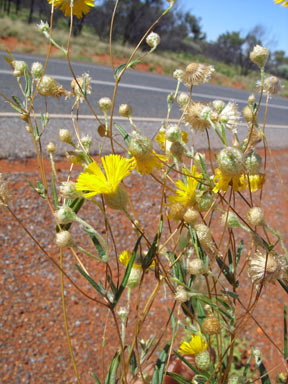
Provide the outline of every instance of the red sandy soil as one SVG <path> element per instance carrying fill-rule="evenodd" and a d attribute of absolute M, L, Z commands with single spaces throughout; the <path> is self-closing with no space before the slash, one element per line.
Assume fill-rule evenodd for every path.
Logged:
<path fill-rule="evenodd" d="M 60 285 L 60 273 L 34 244 L 8 212 L 4 211 L 0 218 L 1 264 L 0 288 L 1 292 L 0 307 L 1 311 L 0 324 L 1 356 L 0 375 L 2 384 L 22 383 L 37 384 L 58 384 L 75 382 L 65 337 L 61 304 Z M 84 297 L 65 278 L 65 293 L 68 321 L 72 339 L 72 343 L 82 384 L 96 383 L 90 374 L 93 370 L 103 381 L 102 370 L 102 361 L 113 357 L 116 334 L 111 317 L 107 321 L 107 312 Z M 27 184 L 27 180 L 35 183 L 37 179 L 37 164 L 34 158 L 26 161 L 0 161 L 0 171 L 5 174 L 11 193 L 11 206 L 13 210 L 54 260 L 59 261 L 59 256 L 54 241 L 54 223 L 47 205 Z M 283 305 L 287 300 L 287 295 L 281 287 L 269 284 L 265 287 L 254 313 L 257 324 L 251 319 L 243 330 L 243 336 L 251 343 L 247 350 L 253 346 L 260 348 L 265 357 L 264 361 L 268 369 L 275 369 L 271 376 L 284 370 L 279 353 L 269 340 L 268 335 L 281 350 L 283 346 Z M 263 207 L 269 225 L 280 231 L 284 236 L 284 241 L 288 244 L 288 197 L 287 192 L 288 174 L 287 170 L 288 158 L 288 151 L 274 151 L 273 155 L 286 190 L 286 194 L 273 167 L 273 163 L 269 160 Z M 146 229 L 152 222 L 152 228 L 147 233 L 148 239 L 153 239 L 155 232 L 154 218 L 159 208 L 159 188 L 150 177 L 141 177 L 135 173 L 127 179 L 127 189 Z M 161 287 L 161 293 L 152 307 L 149 320 L 140 337 L 146 338 L 154 333 L 160 334 L 165 327 L 173 301 L 169 293 L 165 296 Z M 118 212 L 108 211 L 118 248 L 122 250 L 133 247 L 136 238 L 129 221 Z M 64 269 L 73 280 L 77 282 L 86 293 L 94 297 L 95 292 L 76 270 L 75 265 L 76 261 L 69 252 L 64 252 Z M 81 210 L 81 217 L 88 220 L 98 228 L 104 228 L 103 221 L 96 210 L 91 210 L 91 206 L 85 205 Z M 105 271 L 103 266 L 93 260 L 83 257 L 83 261 L 94 278 L 99 280 Z M 142 294 L 143 300 L 147 300 L 149 294 L 155 286 L 155 280 L 151 271 L 145 275 L 146 284 Z M 251 283 L 243 273 L 241 297 L 247 303 Z M 61 180 L 66 179 L 68 168 L 67 161 L 60 161 L 55 164 Z M 77 226 L 73 226 L 72 230 L 75 240 L 86 247 L 86 238 Z M 106 347 L 102 350 L 103 330 L 106 323 Z M 79 169 L 72 172 L 72 180 L 77 177 Z M 167 342 L 170 332 L 166 330 L 164 338 Z M 46 165 L 49 180 L 49 161 Z M 133 329 L 133 315 L 129 321 Z M 108 367 L 105 363 L 105 373 Z"/>

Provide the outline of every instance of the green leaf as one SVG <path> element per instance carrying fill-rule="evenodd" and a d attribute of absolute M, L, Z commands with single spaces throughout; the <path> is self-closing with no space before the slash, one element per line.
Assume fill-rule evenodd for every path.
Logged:
<path fill-rule="evenodd" d="M 221 293 L 228 295 L 233 298 L 236 299 L 240 296 L 237 294 L 237 293 L 226 290 L 222 290 Z"/>
<path fill-rule="evenodd" d="M 29 180 L 28 183 L 36 193 L 38 193 L 40 197 L 43 197 L 41 198 L 45 199 L 47 198 L 46 193 L 46 191 L 44 185 L 42 184 L 38 181 L 36 183 L 36 187 L 34 187 L 32 183 Z"/>
<path fill-rule="evenodd" d="M 170 256 L 172 264 L 174 264 L 172 268 L 173 276 L 178 280 L 183 283 L 185 283 L 185 273 L 182 266 L 181 262 L 179 259 L 175 264 L 175 260 L 177 259 L 176 255 L 171 253 L 172 252 L 168 252 L 169 257 Z"/>
<path fill-rule="evenodd" d="M 157 251 L 158 237 L 159 234 L 157 233 L 154 238 L 152 245 L 148 251 L 147 255 L 145 256 L 141 262 L 142 263 L 142 267 L 144 271 L 149 268 L 149 267 L 152 263 Z"/>
<path fill-rule="evenodd" d="M 95 373 L 92 372 L 92 376 L 95 380 L 97 384 L 101 384 L 100 380 L 98 378 L 95 374 Z"/>
<path fill-rule="evenodd" d="M 24 109 L 25 111 L 25 103 L 23 102 L 22 101 L 18 96 L 14 96 L 13 94 L 12 98 L 15 103 L 21 108 L 21 112 L 22 114 Z"/>
<path fill-rule="evenodd" d="M 59 209 L 58 198 L 56 189 L 54 176 L 52 175 L 51 179 L 52 189 L 53 199 L 54 205 L 56 209 Z"/>
<path fill-rule="evenodd" d="M 240 260 L 241 255 L 244 247 L 244 242 L 245 241 L 241 240 L 238 248 L 236 254 L 236 264 L 237 266 Z"/>
<path fill-rule="evenodd" d="M 127 284 L 130 274 L 132 267 L 136 257 L 137 252 L 140 242 L 142 238 L 142 234 L 138 239 L 135 246 L 128 264 L 123 278 L 119 288 L 116 294 L 115 295 L 114 300 L 112 304 L 112 308 L 115 308 Z"/>
<path fill-rule="evenodd" d="M 102 283 L 101 285 L 96 283 L 94 279 L 93 279 L 77 264 L 76 263 L 76 267 L 78 270 L 86 279 L 95 289 L 101 296 L 106 297 L 106 293 L 104 289 Z"/>
<path fill-rule="evenodd" d="M 49 121 L 49 115 L 47 114 L 43 114 L 41 111 L 41 123 L 43 130 L 45 129 Z"/>
<path fill-rule="evenodd" d="M 123 138 L 126 144 L 128 145 L 130 143 L 131 139 L 131 138 L 127 131 L 118 124 L 119 123 L 114 123 L 115 128 L 116 128 Z"/>
<path fill-rule="evenodd" d="M 186 359 L 183 355 L 178 352 L 179 351 L 174 350 L 174 352 L 179 359 L 184 362 L 184 364 L 192 370 L 197 374 L 200 374 L 201 372 L 189 362 Z"/>
<path fill-rule="evenodd" d="M 40 135 L 38 126 L 36 122 L 35 123 L 34 132 L 33 132 L 35 140 L 38 141 L 39 141 Z"/>
<path fill-rule="evenodd" d="M 282 287 L 286 292 L 287 294 L 288 292 L 288 287 L 282 280 L 278 280 L 278 281 Z"/>
<path fill-rule="evenodd" d="M 287 306 L 288 305 L 284 304 L 284 352 L 283 350 L 284 359 L 286 360 L 288 356 L 287 345 Z"/>
<path fill-rule="evenodd" d="M 77 214 L 82 206 L 85 200 L 84 198 L 76 198 L 78 199 L 69 200 L 67 201 L 67 205 Z M 65 230 L 68 231 L 70 228 L 72 224 L 73 223 L 67 223 L 69 224 L 60 225 L 61 230 Z M 56 229 L 57 234 L 59 231 L 59 227 L 57 224 Z"/>
<path fill-rule="evenodd" d="M 264 384 L 271 384 L 271 382 L 269 376 L 263 363 L 264 362 L 261 362 L 258 368 L 260 373 L 260 376 L 264 376 L 262 377 L 261 378 L 261 383 Z"/>
<path fill-rule="evenodd" d="M 113 360 L 112 361 L 107 375 L 105 379 L 105 384 L 115 384 L 117 371 L 119 365 L 120 359 L 119 353 L 117 352 L 114 356 Z"/>
<path fill-rule="evenodd" d="M 106 261 L 106 253 L 104 249 L 97 238 L 95 234 L 89 233 L 88 233 L 96 249 L 101 260 Z"/>
<path fill-rule="evenodd" d="M 189 224 L 189 232 L 194 248 L 196 252 L 203 261 L 205 262 L 205 256 L 200 244 L 199 240 L 195 232 L 195 235 L 193 231 L 193 230 Z"/>
<path fill-rule="evenodd" d="M 131 61 L 128 65 L 127 64 L 126 63 L 121 65 L 116 69 L 115 74 L 115 80 L 117 80 L 120 76 L 124 69 L 125 69 L 126 65 L 128 66 L 126 67 L 128 68 L 132 68 L 137 64 L 141 62 L 140 60 L 133 60 L 135 61 Z"/>
<path fill-rule="evenodd" d="M 134 377 L 135 371 L 137 367 L 137 362 L 136 355 L 133 349 L 129 362 L 130 371 L 133 378 Z"/>
<path fill-rule="evenodd" d="M 191 384 L 191 381 L 184 378 L 180 375 L 176 373 L 171 372 L 167 372 L 167 375 L 171 377 L 175 380 L 178 382 L 176 383 L 183 384 Z"/>
<path fill-rule="evenodd" d="M 31 94 L 31 84 L 32 86 L 31 76 L 28 69 L 27 68 L 24 70 L 25 84 L 25 90 L 24 92 L 26 97 L 30 98 Z"/>
<path fill-rule="evenodd" d="M 151 384 L 162 384 L 163 382 L 165 370 L 165 368 L 171 344 L 171 340 L 170 340 L 161 352 L 159 358 L 157 359 L 153 375 L 152 379 Z"/>
<path fill-rule="evenodd" d="M 216 259 L 217 263 L 219 267 L 230 284 L 233 286 L 234 286 L 234 283 L 237 288 L 239 285 L 239 281 L 235 282 L 234 277 L 233 273 L 232 275 L 231 273 L 228 266 L 225 264 L 219 256 L 217 256 Z"/>
<path fill-rule="evenodd" d="M 229 267 L 229 271 L 232 275 L 234 272 L 233 259 L 232 254 L 230 249 L 228 249 L 228 257 Z"/>
<path fill-rule="evenodd" d="M 202 326 L 203 321 L 206 317 L 206 315 L 203 307 L 200 301 L 198 299 L 197 302 L 197 314 L 198 320 L 201 326 Z"/>

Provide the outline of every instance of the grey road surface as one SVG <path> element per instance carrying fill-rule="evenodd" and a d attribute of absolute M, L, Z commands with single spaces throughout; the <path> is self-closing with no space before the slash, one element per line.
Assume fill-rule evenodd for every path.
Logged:
<path fill-rule="evenodd" d="M 148 136 L 153 136 L 161 126 L 161 122 L 165 117 L 167 109 L 166 99 L 168 94 L 175 90 L 176 82 L 173 78 L 130 70 L 125 73 L 120 85 L 116 100 L 116 121 L 128 130 L 132 130 L 125 120 L 119 118 L 117 111 L 119 104 L 124 103 L 130 104 L 133 109 L 133 117 L 138 127 Z M 0 158 L 26 158 L 34 154 L 31 144 L 31 137 L 26 133 L 25 124 L 17 116 L 8 103 L 1 99 L 0 106 Z M 288 99 L 277 97 L 270 99 L 266 133 L 270 146 L 274 148 L 288 148 Z M 99 98 L 105 96 L 112 97 L 114 82 L 111 68 L 103 66 L 80 63 L 73 63 L 73 68 L 77 76 L 87 72 L 92 78 L 92 93 L 89 99 L 96 112 L 102 115 L 97 104 Z M 49 98 L 47 104 L 51 119 L 43 137 L 44 146 L 50 141 L 58 142 L 57 135 L 59 129 L 64 127 L 73 130 L 70 116 L 72 104 L 72 100 L 59 100 Z M 246 105 L 249 92 L 212 85 L 206 84 L 194 88 L 193 93 L 194 100 L 205 101 L 211 101 L 215 99 L 221 99 L 225 101 L 232 100 L 236 102 L 240 110 Z M 1 92 L 10 97 L 14 95 L 21 96 L 17 83 L 8 64 L 3 58 L 5 52 L 0 52 L 0 76 Z M 70 89 L 71 74 L 65 61 L 50 58 L 47 69 L 46 74 L 53 75 L 66 89 Z M 83 134 L 89 134 L 95 137 L 93 151 L 97 153 L 97 121 L 93 118 L 87 105 L 83 103 L 80 109 L 80 129 Z M 46 107 L 44 98 L 38 96 L 34 107 L 36 112 L 45 112 Z M 43 58 L 14 54 L 16 59 L 25 60 L 29 66 L 34 60 L 43 62 Z M 198 151 L 206 147 L 206 140 L 198 134 L 195 138 L 195 145 Z M 171 119 L 178 119 L 180 114 L 176 104 L 171 113 Z M 221 146 L 219 139 L 212 134 L 212 144 L 215 149 Z M 62 155 L 68 148 L 64 145 L 57 145 L 57 154 Z M 265 108 L 263 103 L 260 108 L 259 119 L 263 122 Z M 240 137 L 244 137 L 246 133 L 244 122 L 239 128 Z M 180 89 L 186 92 L 185 86 Z"/>

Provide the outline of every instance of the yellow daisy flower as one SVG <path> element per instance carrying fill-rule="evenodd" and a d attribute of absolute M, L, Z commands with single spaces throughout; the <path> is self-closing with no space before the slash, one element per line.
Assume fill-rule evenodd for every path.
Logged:
<path fill-rule="evenodd" d="M 265 175 L 261 174 L 257 175 L 249 175 L 249 182 L 251 190 L 251 192 L 253 192 L 257 191 L 257 190 L 262 188 L 265 182 Z"/>
<path fill-rule="evenodd" d="M 168 158 L 164 155 L 157 154 L 155 151 L 151 151 L 153 152 L 148 153 L 144 156 L 137 157 L 133 156 L 134 164 L 136 166 L 136 170 L 142 175 L 146 174 L 150 174 L 152 173 L 154 169 L 159 169 L 163 168 L 165 164 L 164 163 L 167 159 Z"/>
<path fill-rule="evenodd" d="M 124 250 L 119 256 L 119 260 L 123 265 L 127 267 L 128 264 L 132 256 L 130 252 L 126 250 Z M 142 266 L 140 264 L 134 263 L 133 264 L 133 268 L 142 268 Z"/>
<path fill-rule="evenodd" d="M 203 175 L 197 172 L 197 168 L 196 166 L 192 166 L 191 171 L 190 173 L 187 169 L 183 169 L 183 171 L 186 176 L 187 180 L 187 184 L 186 184 L 181 180 L 177 180 L 175 184 L 176 185 L 178 189 L 176 191 L 176 196 L 169 196 L 168 198 L 168 202 L 171 203 L 177 203 L 177 202 L 181 203 L 186 206 L 191 206 L 194 204 L 195 200 L 195 191 L 199 182 L 199 178 Z"/>
<path fill-rule="evenodd" d="M 97 194 L 107 194 L 107 195 L 115 193 L 121 181 L 130 174 L 131 169 L 133 169 L 133 161 L 123 158 L 119 155 L 111 154 L 101 159 L 105 174 L 96 162 L 92 162 L 79 176 L 76 185 L 76 190 L 80 191 L 84 191 L 84 196 L 87 198 L 91 197 Z"/>
<path fill-rule="evenodd" d="M 94 0 L 74 0 L 73 5 L 73 16 L 74 14 L 77 18 L 81 18 L 84 14 L 85 15 L 90 12 L 90 7 L 94 7 Z M 53 2 L 54 1 L 54 7 L 56 8 L 60 7 L 61 11 L 63 12 L 65 16 L 70 16 L 71 12 L 71 10 L 70 6 L 71 0 L 53 0 L 48 0 L 49 4 L 52 4 Z"/>
<path fill-rule="evenodd" d="M 285 7 L 288 7 L 288 0 L 274 0 L 275 4 L 280 4 Z"/>
<path fill-rule="evenodd" d="M 159 133 L 158 134 L 155 138 L 155 139 L 158 143 L 160 147 L 164 152 L 165 150 L 165 146 L 166 140 L 165 133 L 163 132 Z M 186 143 L 188 142 L 188 133 L 184 131 L 182 131 L 181 134 L 183 142 Z"/>
<path fill-rule="evenodd" d="M 232 182 L 232 187 L 234 191 L 238 191 L 241 190 L 246 189 L 248 185 L 244 175 L 242 175 L 234 177 L 228 176 L 222 173 L 220 169 L 217 168 L 215 171 L 215 175 L 213 179 L 215 183 L 215 187 L 213 188 L 213 192 L 217 194 L 220 190 L 223 192 L 227 192 L 228 188 L 228 187 Z"/>
<path fill-rule="evenodd" d="M 200 335 L 192 335 L 191 338 L 190 342 L 185 341 L 181 343 L 178 352 L 184 355 L 196 355 L 206 350 L 208 345 L 207 344 Z"/>

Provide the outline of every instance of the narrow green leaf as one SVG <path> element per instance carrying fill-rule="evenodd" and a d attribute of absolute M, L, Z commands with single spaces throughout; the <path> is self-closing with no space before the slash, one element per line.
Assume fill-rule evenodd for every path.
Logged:
<path fill-rule="evenodd" d="M 130 274 L 132 267 L 136 257 L 137 252 L 140 242 L 142 238 L 142 234 L 138 239 L 135 246 L 128 264 L 123 278 L 119 288 L 116 294 L 115 295 L 114 300 L 112 304 L 112 308 L 115 308 L 127 284 Z"/>
<path fill-rule="evenodd" d="M 284 304 L 284 352 L 283 350 L 284 359 L 286 360 L 288 356 L 287 345 L 287 306 L 288 305 Z"/>
<path fill-rule="evenodd" d="M 251 353 L 245 365 L 245 367 L 243 373 L 244 378 L 246 378 L 248 373 L 248 371 L 250 367 L 250 363 L 253 356 L 253 353 Z"/>
<path fill-rule="evenodd" d="M 116 69 L 115 74 L 115 80 L 117 80 L 123 71 L 126 66 L 126 63 L 121 65 Z M 131 61 L 127 66 L 127 68 L 132 68 L 137 64 L 141 62 L 140 60 L 133 60 L 135 61 Z"/>
<path fill-rule="evenodd" d="M 154 259 L 157 251 L 158 238 L 159 234 L 157 233 L 154 238 L 152 245 L 148 251 L 147 255 L 143 258 L 142 263 L 142 267 L 144 271 L 150 266 Z"/>
<path fill-rule="evenodd" d="M 23 109 L 19 108 L 13 104 L 11 103 L 10 102 L 10 106 L 19 113 L 22 114 L 23 114 Z"/>
<path fill-rule="evenodd" d="M 231 273 L 228 266 L 225 264 L 219 256 L 217 256 L 216 259 L 218 265 L 221 270 L 228 281 L 233 287 L 235 283 L 235 285 L 237 288 L 239 284 L 238 280 L 237 282 L 235 282 L 234 277 L 233 273 L 232 275 Z"/>
<path fill-rule="evenodd" d="M 288 287 L 282 280 L 278 280 L 279 283 L 286 292 L 287 294 L 288 292 Z"/>
<path fill-rule="evenodd" d="M 228 295 L 233 298 L 236 299 L 240 296 L 237 294 L 237 293 L 226 290 L 222 290 L 221 293 Z"/>
<path fill-rule="evenodd" d="M 40 135 L 38 126 L 36 122 L 35 123 L 34 132 L 33 132 L 35 140 L 38 141 L 39 141 Z"/>
<path fill-rule="evenodd" d="M 95 373 L 92 372 L 92 376 L 95 380 L 97 384 L 101 384 L 100 380 L 98 378 L 95 374 Z"/>
<path fill-rule="evenodd" d="M 175 380 L 178 382 L 176 383 L 183 384 L 191 384 L 191 381 L 186 379 L 180 375 L 176 373 L 171 372 L 167 372 L 167 375 L 171 377 Z"/>
<path fill-rule="evenodd" d="M 36 183 L 36 187 L 34 187 L 32 183 L 29 181 L 27 181 L 28 183 L 37 194 L 44 199 L 46 199 L 47 198 L 46 193 L 46 191 L 44 185 L 42 184 L 38 181 Z"/>
<path fill-rule="evenodd" d="M 232 254 L 230 249 L 228 249 L 228 255 L 229 271 L 232 275 L 234 272 L 233 259 Z"/>
<path fill-rule="evenodd" d="M 59 209 L 58 199 L 56 187 L 55 182 L 54 176 L 52 175 L 51 179 L 52 189 L 53 199 L 54 205 L 56 209 Z"/>
<path fill-rule="evenodd" d="M 265 367 L 263 363 L 264 362 L 261 362 L 258 368 L 260 373 L 260 376 L 264 376 L 262 377 L 261 378 L 261 383 L 264 384 L 271 384 L 271 382 L 269 376 Z"/>
<path fill-rule="evenodd" d="M 117 370 L 119 365 L 120 359 L 118 351 L 114 356 L 114 357 L 112 361 L 107 375 L 105 379 L 105 384 L 115 384 L 116 380 L 116 378 Z"/>
<path fill-rule="evenodd" d="M 123 138 L 126 144 L 128 145 L 130 143 L 131 139 L 131 138 L 127 131 L 118 124 L 119 123 L 114 123 L 115 128 L 116 128 Z"/>
<path fill-rule="evenodd" d="M 239 246 L 236 253 L 236 264 L 237 266 L 240 260 L 241 255 L 244 247 L 244 242 L 242 239 L 239 244 Z"/>
<path fill-rule="evenodd" d="M 210 178 L 207 171 L 205 164 L 201 155 L 199 155 L 200 163 L 201 168 L 205 176 L 205 179 L 209 181 L 210 183 Z"/>
<path fill-rule="evenodd" d="M 205 262 L 205 256 L 200 244 L 199 240 L 196 234 L 193 233 L 193 230 L 189 224 L 189 233 L 195 250 L 198 254 L 201 259 Z"/>
<path fill-rule="evenodd" d="M 157 359 L 153 375 L 152 379 L 151 384 L 162 384 L 163 382 L 164 377 L 165 369 L 166 364 L 169 353 L 170 345 L 171 347 L 171 340 L 170 340 L 161 352 L 159 358 Z"/>
<path fill-rule="evenodd" d="M 96 249 L 101 260 L 105 261 L 106 259 L 106 253 L 104 249 L 97 238 L 95 234 L 89 233 L 88 233 Z"/>
<path fill-rule="evenodd" d="M 197 302 L 197 314 L 198 320 L 201 326 L 202 326 L 203 321 L 206 317 L 206 315 L 203 307 L 200 301 L 198 299 Z"/>
<path fill-rule="evenodd" d="M 24 70 L 25 84 L 25 90 L 24 92 L 26 97 L 30 98 L 31 94 L 31 87 L 32 83 L 31 76 L 28 69 L 27 68 Z"/>
<path fill-rule="evenodd" d="M 184 364 L 192 370 L 197 374 L 200 374 L 201 372 L 189 362 L 186 359 L 183 355 L 178 352 L 179 351 L 174 350 L 174 352 L 179 359 L 184 362 Z"/>
<path fill-rule="evenodd" d="M 102 285 L 97 284 L 94 279 L 93 279 L 77 264 L 76 263 L 76 267 L 78 270 L 95 289 L 101 296 L 106 297 L 106 294 L 104 289 Z"/>
<path fill-rule="evenodd" d="M 23 113 L 23 108 L 25 111 L 25 104 L 18 96 L 14 96 L 13 94 L 12 98 L 15 103 L 21 108 L 21 113 Z"/>
<path fill-rule="evenodd" d="M 130 371 L 133 378 L 134 377 L 135 371 L 137 367 L 137 362 L 136 355 L 133 349 L 129 362 Z"/>

